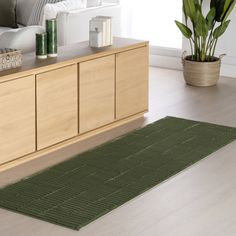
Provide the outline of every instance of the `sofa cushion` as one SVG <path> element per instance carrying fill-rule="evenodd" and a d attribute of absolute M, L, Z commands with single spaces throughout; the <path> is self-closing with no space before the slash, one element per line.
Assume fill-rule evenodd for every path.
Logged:
<path fill-rule="evenodd" d="M 7 27 L 17 28 L 16 17 L 16 0 L 0 0 L 0 26 Z"/>
<path fill-rule="evenodd" d="M 44 8 L 42 16 L 40 20 L 40 25 L 45 25 L 45 20 L 49 19 L 56 18 L 58 13 L 63 12 L 67 12 L 75 10 L 84 9 L 86 8 L 87 0 L 68 0 L 64 1 L 52 4 L 46 4 L 46 6 Z"/>
<path fill-rule="evenodd" d="M 88 8 L 91 7 L 95 7 L 103 5 L 102 4 L 102 0 L 87 0 L 87 6 Z"/>
<path fill-rule="evenodd" d="M 17 16 L 17 23 L 22 25 L 26 26 L 28 22 L 32 11 L 35 3 L 38 1 L 36 0 L 17 0 L 16 14 Z"/>
<path fill-rule="evenodd" d="M 10 48 L 21 49 L 23 53 L 31 52 L 35 50 L 35 34 L 44 32 L 44 30 L 42 27 L 38 26 L 27 26 L 29 27 L 25 27 L 16 29 L 12 29 L 2 33 L 0 39 L 0 48 Z"/>
<path fill-rule="evenodd" d="M 43 10 L 46 4 L 51 3 L 55 3 L 63 1 L 64 0 L 37 0 L 36 3 L 35 3 L 28 21 L 27 25 L 39 25 L 40 23 L 40 19 L 43 12 Z"/>
<path fill-rule="evenodd" d="M 1 27 L 0 25 L 0 35 L 5 32 L 12 29 L 13 28 L 5 27 Z"/>

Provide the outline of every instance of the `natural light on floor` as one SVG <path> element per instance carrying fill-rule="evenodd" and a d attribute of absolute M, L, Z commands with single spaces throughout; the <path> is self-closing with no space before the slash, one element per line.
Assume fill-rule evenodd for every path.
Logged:
<path fill-rule="evenodd" d="M 173 20 L 177 20 L 181 21 L 182 17 L 182 1 L 180 0 L 165 1 L 161 0 L 148 0 L 144 2 L 135 0 L 120 0 L 123 7 L 123 36 L 141 39 L 145 39 L 150 41 L 150 45 L 163 47 L 178 48 L 182 48 L 182 36 L 175 24 Z"/>

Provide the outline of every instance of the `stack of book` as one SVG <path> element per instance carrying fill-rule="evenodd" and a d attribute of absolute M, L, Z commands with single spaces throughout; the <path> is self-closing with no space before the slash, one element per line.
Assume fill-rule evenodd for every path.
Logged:
<path fill-rule="evenodd" d="M 96 16 L 90 20 L 90 27 L 89 38 L 90 46 L 93 47 L 102 47 L 109 46 L 113 44 L 112 24 L 112 17 L 106 16 Z"/>

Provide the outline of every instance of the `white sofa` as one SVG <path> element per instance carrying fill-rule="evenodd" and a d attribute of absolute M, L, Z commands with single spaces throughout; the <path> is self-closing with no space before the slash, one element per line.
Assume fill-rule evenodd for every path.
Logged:
<path fill-rule="evenodd" d="M 6 48 L 21 49 L 23 53 L 25 53 L 30 52 L 35 50 L 35 34 L 44 32 L 44 31 L 43 27 L 39 26 L 30 26 L 26 27 L 22 27 L 15 29 L 8 28 L 4 27 L 0 27 L 0 48 Z"/>
<path fill-rule="evenodd" d="M 109 16 L 113 17 L 112 25 L 113 31 L 114 36 L 121 36 L 121 6 L 118 4 L 108 4 L 104 3 L 102 6 L 83 9 L 75 11 L 67 12 L 63 12 L 59 13 L 57 17 L 58 27 L 58 35 L 59 45 L 65 45 L 85 41 L 89 39 L 89 20 L 93 17 L 98 15 Z"/>
<path fill-rule="evenodd" d="M 57 15 L 58 29 L 58 39 L 59 45 L 65 45 L 83 41 L 88 40 L 89 36 L 89 20 L 93 17 L 98 15 L 111 16 L 113 17 L 113 36 L 120 36 L 121 32 L 121 6 L 117 3 L 106 3 L 110 0 L 106 0 L 101 6 L 96 7 L 92 7 L 78 10 L 71 11 L 61 12 Z M 19 25 L 19 28 L 15 29 L 8 28 L 4 27 L 0 27 L 0 48 L 6 48 L 4 47 L 20 49 L 24 52 L 22 53 L 30 52 L 35 50 L 35 34 L 40 33 L 44 31 L 44 27 L 39 25 L 37 26 L 27 26 Z M 19 11 L 16 12 L 20 15 Z"/>

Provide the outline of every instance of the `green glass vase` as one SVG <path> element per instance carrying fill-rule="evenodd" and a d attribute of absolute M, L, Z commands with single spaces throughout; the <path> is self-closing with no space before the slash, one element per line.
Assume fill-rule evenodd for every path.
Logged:
<path fill-rule="evenodd" d="M 58 50 L 57 33 L 57 23 L 56 19 L 48 19 L 50 20 L 46 20 L 46 24 L 47 40 L 47 53 L 48 57 L 57 57 Z"/>
<path fill-rule="evenodd" d="M 47 57 L 47 34 L 46 32 L 44 33 L 36 34 L 36 57 L 39 59 L 46 59 Z"/>

